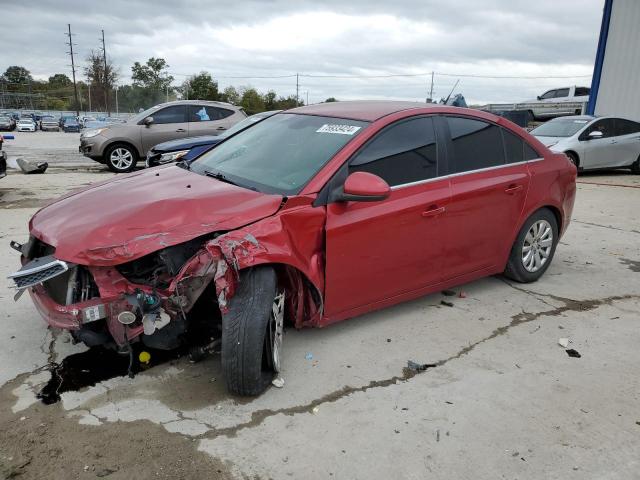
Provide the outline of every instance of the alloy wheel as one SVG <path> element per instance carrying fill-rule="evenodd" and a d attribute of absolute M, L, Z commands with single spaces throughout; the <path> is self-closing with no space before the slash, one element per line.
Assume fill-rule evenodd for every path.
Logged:
<path fill-rule="evenodd" d="M 538 271 L 547 261 L 551 253 L 553 245 L 553 228 L 547 220 L 541 219 L 532 224 L 524 239 L 522 249 L 522 264 L 527 271 L 533 273 Z"/>
<path fill-rule="evenodd" d="M 120 147 L 113 150 L 110 155 L 110 160 L 112 164 L 116 169 L 120 170 L 124 170 L 128 168 L 132 165 L 133 161 L 133 155 L 129 150 L 125 148 Z"/>
<path fill-rule="evenodd" d="M 269 345 L 268 345 L 270 357 L 269 360 L 275 373 L 279 373 L 281 369 L 281 356 L 282 352 L 284 328 L 283 329 L 284 319 L 284 292 L 280 292 L 274 299 L 272 307 L 272 310 L 269 321 Z"/>

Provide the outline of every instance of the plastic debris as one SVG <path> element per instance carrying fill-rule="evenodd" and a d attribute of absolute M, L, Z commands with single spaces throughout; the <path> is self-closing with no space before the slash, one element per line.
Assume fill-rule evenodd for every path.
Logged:
<path fill-rule="evenodd" d="M 283 388 L 285 383 L 284 379 L 280 376 L 278 376 L 272 380 L 272 385 L 277 388 Z"/>
<path fill-rule="evenodd" d="M 581 354 L 577 351 L 574 349 L 569 349 L 565 350 L 568 356 L 572 358 L 581 358 Z"/>
<path fill-rule="evenodd" d="M 424 371 L 430 368 L 436 367 L 438 365 L 434 364 L 420 364 L 411 360 L 408 360 L 407 365 L 408 369 L 414 371 Z"/>
<path fill-rule="evenodd" d="M 566 349 L 568 347 L 569 343 L 569 339 L 567 338 L 561 338 L 558 340 L 558 344 L 564 348 Z"/>
<path fill-rule="evenodd" d="M 45 173 L 48 167 L 48 162 L 35 163 L 27 161 L 19 157 L 16 161 L 20 169 L 26 174 L 40 174 Z"/>
<path fill-rule="evenodd" d="M 445 306 L 452 307 L 455 305 L 451 302 L 447 302 L 449 301 L 442 300 L 440 303 Z"/>
<path fill-rule="evenodd" d="M 319 407 L 316 406 L 312 408 L 312 412 L 313 414 L 317 414 L 319 411 Z"/>
<path fill-rule="evenodd" d="M 313 354 L 309 352 L 309 353 L 306 354 L 305 357 L 306 360 L 312 360 L 313 358 Z"/>
<path fill-rule="evenodd" d="M 467 295 L 466 294 L 464 291 L 460 291 L 458 295 L 459 298 L 466 298 Z"/>
<path fill-rule="evenodd" d="M 142 363 L 146 365 L 149 364 L 151 357 L 150 353 L 146 351 L 141 351 L 139 354 L 139 359 L 140 363 Z"/>

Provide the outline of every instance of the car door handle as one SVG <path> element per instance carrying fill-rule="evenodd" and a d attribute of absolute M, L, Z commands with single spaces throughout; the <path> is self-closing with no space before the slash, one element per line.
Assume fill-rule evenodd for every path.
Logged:
<path fill-rule="evenodd" d="M 216 129 L 218 130 L 226 130 L 226 127 L 221 126 Z"/>
<path fill-rule="evenodd" d="M 186 130 L 182 128 L 180 128 L 176 130 L 176 132 L 180 132 L 181 133 L 186 132 Z"/>
<path fill-rule="evenodd" d="M 438 207 L 435 205 L 431 205 L 428 210 L 424 211 L 421 213 L 422 217 L 431 217 L 439 215 L 445 212 L 445 207 Z"/>
<path fill-rule="evenodd" d="M 523 186 L 521 185 L 512 184 L 512 185 L 505 189 L 505 193 L 512 195 L 522 190 L 523 190 Z"/>

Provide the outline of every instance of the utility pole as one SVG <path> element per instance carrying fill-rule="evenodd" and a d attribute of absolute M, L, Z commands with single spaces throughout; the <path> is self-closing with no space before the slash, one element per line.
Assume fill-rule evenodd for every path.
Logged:
<path fill-rule="evenodd" d="M 433 95 L 434 77 L 434 73 L 432 70 L 431 75 L 431 83 L 429 97 L 427 100 L 427 103 L 433 103 Z"/>
<path fill-rule="evenodd" d="M 298 106 L 299 102 L 299 75 L 300 74 L 296 73 L 296 106 Z"/>
<path fill-rule="evenodd" d="M 106 50 L 105 43 L 104 30 L 101 30 L 102 34 L 102 48 L 103 52 L 104 70 L 104 85 L 105 105 L 105 109 L 109 117 L 110 115 L 109 97 L 108 92 L 108 80 L 109 82 L 108 76 L 107 63 Z"/>
<path fill-rule="evenodd" d="M 70 24 L 68 24 L 68 32 L 66 35 L 68 36 L 69 42 L 68 44 L 70 49 L 69 53 L 71 58 L 72 76 L 73 80 L 75 101 L 76 111 L 76 116 L 79 116 L 79 106 L 78 93 L 76 81 L 75 69 L 73 47 L 72 36 Z"/>
<path fill-rule="evenodd" d="M 115 89 L 115 96 L 116 112 L 117 117 L 119 114 L 118 96 L 118 87 L 116 84 Z"/>

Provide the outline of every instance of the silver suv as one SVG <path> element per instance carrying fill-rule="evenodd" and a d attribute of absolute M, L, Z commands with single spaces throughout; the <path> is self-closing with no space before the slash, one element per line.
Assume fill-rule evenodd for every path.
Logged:
<path fill-rule="evenodd" d="M 145 157 L 148 150 L 155 145 L 163 142 L 192 136 L 207 135 L 218 135 L 245 118 L 246 114 L 241 108 L 224 102 L 187 100 L 170 102 L 155 106 L 134 116 L 123 123 L 85 131 L 81 134 L 79 150 L 84 155 L 94 160 L 107 165 L 114 172 L 127 172 L 133 170 L 138 160 Z"/>

